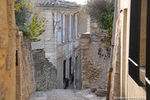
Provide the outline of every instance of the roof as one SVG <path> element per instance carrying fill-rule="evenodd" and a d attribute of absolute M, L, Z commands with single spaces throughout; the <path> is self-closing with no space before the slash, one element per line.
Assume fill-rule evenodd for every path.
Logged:
<path fill-rule="evenodd" d="M 37 0 L 37 4 L 42 7 L 56 7 L 69 8 L 77 9 L 81 7 L 80 6 L 72 2 L 67 1 L 63 0 Z"/>

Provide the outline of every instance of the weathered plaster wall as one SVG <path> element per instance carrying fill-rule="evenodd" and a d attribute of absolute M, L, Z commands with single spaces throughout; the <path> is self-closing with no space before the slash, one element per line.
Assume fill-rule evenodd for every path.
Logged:
<path fill-rule="evenodd" d="M 16 27 L 15 23 L 14 8 L 14 1 L 12 0 L 0 0 L 0 100 L 16 100 L 16 70 L 15 61 L 16 43 Z"/>
<path fill-rule="evenodd" d="M 130 77 L 129 72 L 128 60 L 129 54 L 129 37 L 131 33 L 130 32 L 130 11 L 131 7 L 130 6 L 131 0 L 123 1 L 125 0 L 116 0 L 116 12 L 115 14 L 116 18 L 114 24 L 114 38 L 112 46 L 113 51 L 112 56 L 112 66 L 113 68 L 112 79 L 110 100 L 117 100 L 113 97 L 125 97 L 133 99 L 131 98 L 135 97 L 145 97 L 145 89 L 137 85 L 134 80 Z M 142 34 L 145 32 L 145 28 L 144 28 L 146 21 L 145 23 L 146 17 L 145 13 L 146 7 L 146 0 L 142 0 L 142 5 L 141 24 L 141 31 L 142 37 L 141 42 L 142 44 L 140 57 L 142 58 L 140 62 L 143 64 L 144 62 L 144 54 L 145 56 L 144 50 L 145 52 L 144 48 L 145 44 L 144 45 L 145 38 L 145 34 Z"/>
<path fill-rule="evenodd" d="M 145 90 L 146 92 L 145 88 L 141 87 L 128 75 L 128 98 L 132 98 L 131 99 L 135 97 L 137 99 L 147 100 L 146 99 L 146 94 Z"/>

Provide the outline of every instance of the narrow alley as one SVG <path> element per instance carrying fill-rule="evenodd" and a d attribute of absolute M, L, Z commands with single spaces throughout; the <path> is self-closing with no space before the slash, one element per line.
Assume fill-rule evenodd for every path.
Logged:
<path fill-rule="evenodd" d="M 55 89 L 50 91 L 44 92 L 37 92 L 32 95 L 30 99 L 31 100 L 105 100 L 105 97 L 101 98 L 103 97 L 99 98 L 101 97 L 95 97 L 97 96 L 89 92 L 89 90 L 80 91 L 78 90 L 67 90 L 59 89 Z"/>
<path fill-rule="evenodd" d="M 0 100 L 150 100 L 150 45 L 150 0 L 0 0 Z"/>

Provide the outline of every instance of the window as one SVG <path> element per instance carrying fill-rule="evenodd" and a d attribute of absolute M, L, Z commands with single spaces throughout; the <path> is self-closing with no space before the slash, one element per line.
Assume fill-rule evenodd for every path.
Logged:
<path fill-rule="evenodd" d="M 72 39 L 72 34 L 71 36 L 72 28 L 72 17 L 73 16 L 69 15 L 69 17 L 68 21 L 69 19 L 68 23 L 69 21 L 68 26 L 68 37 L 69 39 L 67 40 L 71 41 Z"/>
<path fill-rule="evenodd" d="M 65 31 L 66 33 L 65 26 L 65 15 L 63 13 L 63 19 L 62 17 L 63 21 L 63 25 L 62 23 L 63 30 L 62 28 L 63 34 L 63 39 L 62 39 L 64 43 L 66 38 L 65 37 Z"/>
<path fill-rule="evenodd" d="M 141 0 L 131 0 L 131 10 L 130 25 L 130 41 L 128 42 L 130 42 L 129 46 L 130 44 L 129 49 L 129 74 L 132 78 L 139 86 L 143 86 L 143 84 L 140 79 L 140 66 L 141 68 L 140 63 L 140 38 L 141 40 L 140 36 L 141 22 Z"/>
<path fill-rule="evenodd" d="M 62 40 L 62 33 L 61 35 L 62 31 L 62 25 L 61 27 L 62 23 L 61 18 L 61 14 L 58 13 L 57 16 L 56 28 L 57 38 L 57 44 L 61 44 L 62 42 L 61 38 Z"/>
<path fill-rule="evenodd" d="M 68 28 L 69 24 L 69 19 L 68 21 L 69 17 L 67 14 L 65 17 L 65 34 L 66 42 L 68 42 L 69 38 L 68 33 L 69 35 L 68 31 L 69 33 L 68 29 L 69 31 L 69 26 Z"/>
<path fill-rule="evenodd" d="M 77 24 L 78 20 L 77 22 L 78 18 L 77 20 L 77 14 L 74 15 L 73 24 L 74 22 L 73 26 L 74 24 L 73 28 L 74 32 L 73 30 L 74 35 L 74 39 L 78 38 L 77 37 Z"/>
<path fill-rule="evenodd" d="M 71 23 L 72 21 L 71 26 L 71 36 L 72 34 L 71 38 L 74 39 L 74 15 L 72 15 L 71 18 Z"/>

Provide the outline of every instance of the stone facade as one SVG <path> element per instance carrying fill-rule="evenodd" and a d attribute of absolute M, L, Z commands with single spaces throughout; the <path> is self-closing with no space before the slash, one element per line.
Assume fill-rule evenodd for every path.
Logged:
<path fill-rule="evenodd" d="M 16 56 L 16 86 L 17 84 L 16 91 L 16 100 L 28 100 L 30 95 L 35 91 L 35 87 L 34 70 L 33 61 L 31 51 L 31 44 L 29 40 L 24 38 L 23 37 L 22 31 L 21 33 L 20 31 L 17 35 L 17 39 L 16 43 L 17 47 Z"/>
<path fill-rule="evenodd" d="M 16 100 L 16 75 L 15 77 L 16 69 L 15 61 L 16 45 L 16 35 L 17 31 L 15 21 L 14 8 L 14 0 L 0 0 L 0 34 L 0 100 Z"/>
<path fill-rule="evenodd" d="M 54 65 L 57 70 L 57 88 L 74 88 L 81 89 L 82 85 L 81 78 L 81 53 L 80 38 L 80 34 L 83 32 L 87 32 L 88 28 L 86 26 L 87 26 L 87 22 L 86 21 L 88 19 L 83 20 L 85 21 L 80 27 L 79 21 L 80 23 L 82 22 L 80 18 L 81 13 L 80 12 L 79 6 L 74 5 L 73 3 L 59 0 L 54 1 L 45 0 L 41 2 L 38 2 L 40 6 L 36 7 L 40 10 L 40 15 L 43 16 L 47 19 L 48 23 L 47 23 L 45 28 L 46 32 L 45 32 L 38 38 L 42 40 L 41 41 L 34 43 L 32 43 L 32 50 L 43 49 L 45 52 L 45 57 Z M 84 25 L 85 27 L 86 28 L 81 29 Z M 51 6 L 52 3 L 54 4 L 55 5 Z M 51 3 L 48 2 L 53 2 Z"/>
<path fill-rule="evenodd" d="M 99 88 L 104 89 L 106 90 L 107 86 L 107 78 L 108 70 L 110 66 L 110 50 L 107 50 L 109 46 L 108 45 L 106 42 L 102 41 L 104 36 L 105 36 L 105 31 L 101 30 L 96 23 L 91 23 L 91 33 L 88 33 L 82 34 L 81 38 L 82 48 L 82 73 L 83 89 L 95 87 L 95 88 Z"/>
<path fill-rule="evenodd" d="M 52 89 L 55 89 L 57 85 L 56 83 L 57 75 L 57 71 L 54 65 L 48 61 L 49 60 L 45 57 L 45 53 L 44 50 L 36 50 L 32 51 L 34 66 L 35 72 L 34 77 L 35 75 L 36 91 L 44 91 Z"/>

